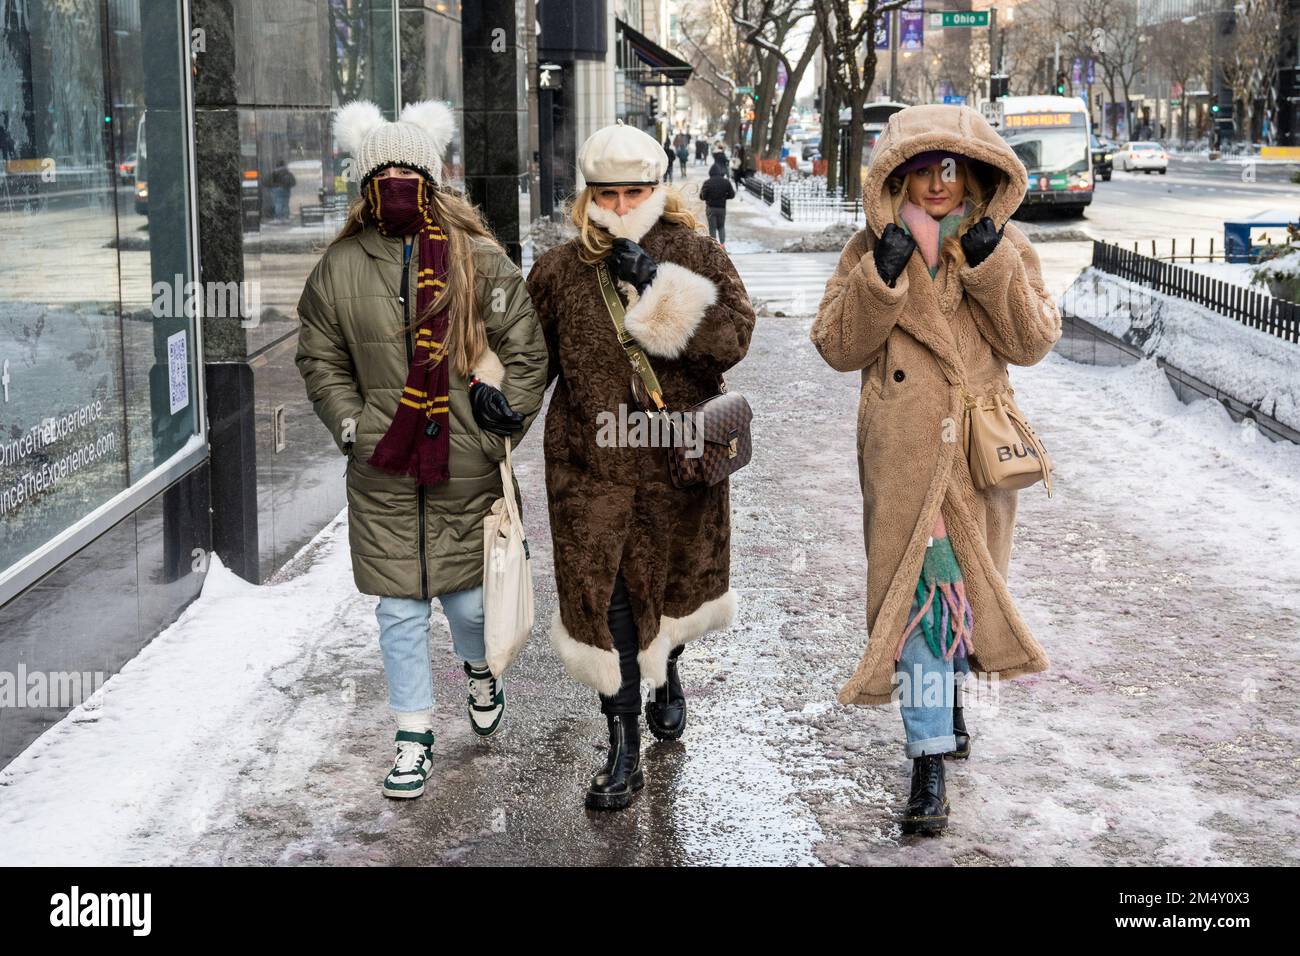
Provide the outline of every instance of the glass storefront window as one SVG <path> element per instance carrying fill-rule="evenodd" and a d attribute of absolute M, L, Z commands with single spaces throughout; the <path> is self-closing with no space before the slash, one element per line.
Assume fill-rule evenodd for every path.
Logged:
<path fill-rule="evenodd" d="M 63 3 L 0 4 L 0 386 L 0 582 L 29 555 L 177 455 L 200 431 L 193 296 L 186 58 L 181 4 L 175 0 L 69 0 Z"/>

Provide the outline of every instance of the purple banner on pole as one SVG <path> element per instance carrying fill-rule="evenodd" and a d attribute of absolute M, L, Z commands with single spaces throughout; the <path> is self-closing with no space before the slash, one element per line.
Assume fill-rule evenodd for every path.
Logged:
<path fill-rule="evenodd" d="M 923 0 L 911 0 L 899 11 L 900 23 L 900 49 L 906 51 L 918 51 L 923 49 L 924 19 L 924 5 Z"/>
<path fill-rule="evenodd" d="M 890 46 L 890 14 L 884 14 L 877 19 L 875 25 L 875 49 L 879 51 L 882 50 L 888 50 Z"/>

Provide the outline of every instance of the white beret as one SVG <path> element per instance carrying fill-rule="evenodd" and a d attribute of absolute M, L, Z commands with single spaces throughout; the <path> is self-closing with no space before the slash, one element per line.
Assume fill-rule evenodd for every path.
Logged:
<path fill-rule="evenodd" d="M 578 167 L 587 185 L 600 186 L 658 184 L 667 170 L 667 157 L 663 147 L 651 136 L 638 128 L 625 125 L 621 119 L 615 124 L 601 128 L 587 138 L 580 149 L 577 158 Z"/>

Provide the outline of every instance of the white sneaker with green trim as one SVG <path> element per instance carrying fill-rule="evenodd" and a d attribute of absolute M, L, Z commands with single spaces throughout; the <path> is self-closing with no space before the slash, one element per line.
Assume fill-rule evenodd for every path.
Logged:
<path fill-rule="evenodd" d="M 490 736 L 496 732 L 500 724 L 505 708 L 504 683 L 487 669 L 477 670 L 466 661 L 463 668 L 469 679 L 468 711 L 472 730 L 481 737 Z"/>
<path fill-rule="evenodd" d="M 397 752 L 393 767 L 386 776 L 383 787 L 383 795 L 394 798 L 413 798 L 422 795 L 432 765 L 431 748 L 434 742 L 433 732 L 420 733 L 398 730 L 395 737 Z"/>

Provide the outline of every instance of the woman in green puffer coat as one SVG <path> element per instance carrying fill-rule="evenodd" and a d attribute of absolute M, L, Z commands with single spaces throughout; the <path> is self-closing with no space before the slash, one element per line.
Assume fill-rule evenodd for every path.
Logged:
<path fill-rule="evenodd" d="M 391 797 L 419 797 L 431 767 L 433 692 L 428 640 L 431 597 L 438 597 L 469 680 L 469 714 L 472 731 L 484 737 L 497 731 L 505 706 L 503 683 L 487 667 L 483 638 L 483 520 L 504 490 L 499 467 L 508 440 L 517 445 L 539 411 L 546 383 L 548 352 L 521 274 L 492 237 L 475 206 L 442 186 L 442 154 L 454 128 L 450 109 L 436 102 L 410 103 L 395 122 L 387 122 L 374 104 L 357 101 L 339 110 L 334 126 L 336 142 L 350 154 L 362 191 L 343 228 L 311 273 L 298 306 L 301 325 L 296 361 L 316 411 L 347 458 L 349 537 L 355 583 L 361 592 L 380 596 L 377 613 L 390 704 L 397 720 L 397 755 L 382 792 Z"/>

